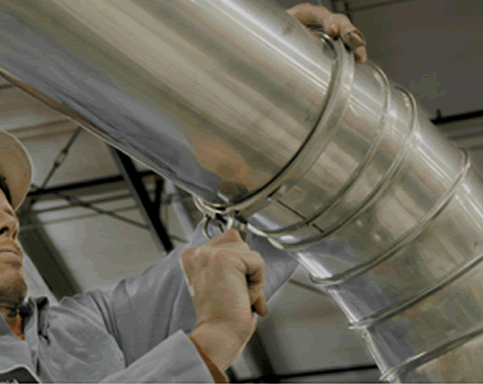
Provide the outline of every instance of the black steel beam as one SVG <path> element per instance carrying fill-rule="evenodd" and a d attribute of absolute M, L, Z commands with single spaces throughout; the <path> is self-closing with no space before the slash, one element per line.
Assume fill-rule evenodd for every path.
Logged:
<path fill-rule="evenodd" d="M 131 158 L 118 150 L 109 146 L 113 158 L 130 190 L 132 195 L 136 202 L 142 214 L 146 221 L 157 244 L 163 247 L 168 254 L 174 247 L 171 241 L 167 231 L 162 223 L 158 214 L 158 210 L 154 205 L 150 198 L 148 193 Z"/>
<path fill-rule="evenodd" d="M 156 176 L 155 179 L 155 186 L 156 184 L 153 205 L 159 217 L 161 217 L 161 212 L 162 200 L 164 189 L 164 179 L 160 176 Z"/>
<path fill-rule="evenodd" d="M 483 110 L 476 110 L 478 111 L 473 111 L 460 114 L 451 115 L 446 117 L 440 116 L 436 118 L 431 120 L 433 124 L 438 125 L 455 122 L 462 121 L 470 120 L 471 119 L 483 117 Z"/>
<path fill-rule="evenodd" d="M 80 182 L 61 185 L 56 186 L 44 189 L 34 190 L 36 191 L 30 191 L 27 196 L 29 198 L 47 195 L 54 195 L 60 192 L 75 190 L 97 186 L 110 184 L 124 181 L 123 175 L 114 175 L 114 176 L 92 179 Z M 148 176 L 153 176 L 156 174 L 152 171 L 148 170 L 146 171 L 138 172 L 138 176 L 141 178 Z"/>

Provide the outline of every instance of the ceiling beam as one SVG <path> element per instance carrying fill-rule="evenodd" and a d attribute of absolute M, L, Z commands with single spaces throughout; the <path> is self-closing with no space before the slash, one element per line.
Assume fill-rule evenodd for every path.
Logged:
<path fill-rule="evenodd" d="M 130 157 L 115 148 L 109 146 L 113 158 L 124 179 L 144 218 L 149 227 L 153 238 L 156 244 L 163 248 L 168 253 L 175 248 L 165 227 L 161 221 L 158 208 L 154 206 L 134 164 Z"/>
<path fill-rule="evenodd" d="M 438 116 L 438 117 L 431 120 L 433 124 L 438 125 L 440 125 L 448 123 L 464 121 L 477 118 L 483 117 L 483 109 L 479 110 L 467 112 L 459 114 L 452 115 L 446 116 Z"/>
<path fill-rule="evenodd" d="M 60 192 L 64 192 L 99 186 L 104 186 L 110 184 L 122 182 L 124 181 L 124 177 L 120 174 L 119 175 L 107 176 L 107 177 L 91 179 L 80 182 L 59 185 L 45 189 L 41 189 L 29 192 L 27 196 L 28 198 L 50 195 L 54 195 Z M 147 170 L 138 172 L 138 177 L 143 178 L 149 176 L 154 176 L 155 174 L 152 170 Z"/>

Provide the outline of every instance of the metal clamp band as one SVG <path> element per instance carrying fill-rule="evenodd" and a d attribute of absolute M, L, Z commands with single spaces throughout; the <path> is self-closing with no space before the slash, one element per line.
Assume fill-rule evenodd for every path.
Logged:
<path fill-rule="evenodd" d="M 286 193 L 309 170 L 328 144 L 336 129 L 337 123 L 341 116 L 350 95 L 350 88 L 346 84 L 351 84 L 354 73 L 355 64 L 353 56 L 349 54 L 341 39 L 333 39 L 319 31 L 315 31 L 317 35 L 331 45 L 339 61 L 339 65 L 335 68 L 330 87 L 330 95 L 325 107 L 322 111 L 318 122 L 291 161 L 266 185 L 256 193 L 240 203 L 228 206 L 207 203 L 198 198 L 194 198 L 198 208 L 202 207 L 201 211 L 221 215 L 233 214 L 239 217 L 246 219 L 270 203 L 269 200 Z M 258 228 L 250 225 L 249 229 L 254 233 L 263 235 Z"/>
<path fill-rule="evenodd" d="M 200 211 L 204 214 L 204 218 L 203 233 L 207 239 L 211 240 L 212 238 L 209 233 L 208 229 L 209 225 L 212 221 L 216 221 L 218 229 L 221 234 L 228 230 L 232 228 L 236 228 L 244 241 L 246 238 L 248 227 L 246 223 L 239 221 L 235 220 L 234 214 L 226 215 L 220 215 L 216 212 L 205 209 L 205 205 L 200 205 L 201 200 L 198 197 L 194 196 L 193 197 L 195 204 Z M 225 229 L 223 229 L 223 225 L 227 225 Z"/>
<path fill-rule="evenodd" d="M 205 215 L 204 219 L 205 221 L 204 225 L 203 226 L 203 233 L 207 239 L 211 240 L 213 238 L 209 233 L 208 229 L 209 225 L 212 221 L 217 221 L 217 226 L 220 232 L 220 234 L 224 233 L 223 224 L 219 218 L 212 218 L 211 216 Z M 227 230 L 229 230 L 233 225 L 234 220 L 232 217 L 228 217 L 228 223 L 226 229 Z"/>

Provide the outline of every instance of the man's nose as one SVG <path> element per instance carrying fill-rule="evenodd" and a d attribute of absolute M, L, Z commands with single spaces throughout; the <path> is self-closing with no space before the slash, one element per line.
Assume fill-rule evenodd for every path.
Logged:
<path fill-rule="evenodd" d="M 0 237 L 4 238 L 7 237 L 13 240 L 16 240 L 19 230 L 19 224 L 18 220 L 14 217 L 10 215 L 5 214 L 0 220 Z"/>

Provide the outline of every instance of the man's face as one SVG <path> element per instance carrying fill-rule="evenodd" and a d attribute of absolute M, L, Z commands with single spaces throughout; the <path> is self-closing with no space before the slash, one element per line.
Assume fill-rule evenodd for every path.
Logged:
<path fill-rule="evenodd" d="M 25 280 L 23 261 L 20 245 L 18 238 L 19 227 L 19 223 L 15 213 L 2 190 L 0 188 L 0 306 L 17 308 L 21 305 L 27 293 L 27 286 Z"/>

